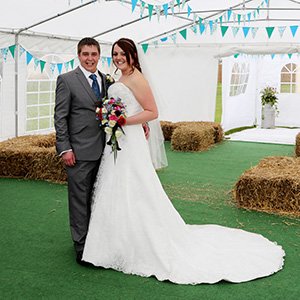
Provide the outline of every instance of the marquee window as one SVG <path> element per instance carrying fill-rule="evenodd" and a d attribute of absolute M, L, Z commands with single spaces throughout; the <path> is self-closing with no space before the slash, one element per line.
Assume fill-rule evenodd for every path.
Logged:
<path fill-rule="evenodd" d="M 243 63 L 241 64 L 235 63 L 233 66 L 232 70 L 230 86 L 230 96 L 236 96 L 245 93 L 247 86 L 247 85 L 249 78 L 250 65 L 248 64 Z"/>
<path fill-rule="evenodd" d="M 300 66 L 294 63 L 289 63 L 284 66 L 281 71 L 281 79 L 280 92 L 283 93 L 300 93 Z"/>
<path fill-rule="evenodd" d="M 54 128 L 54 122 L 53 117 L 54 113 L 55 99 L 56 79 L 58 75 L 58 69 L 51 70 L 50 64 L 46 64 L 42 74 L 41 71 L 40 66 L 31 65 L 31 68 L 29 68 L 29 75 L 27 79 L 26 92 L 26 101 L 27 99 L 26 107 L 27 111 L 26 118 L 26 132 L 36 131 Z M 54 60 L 61 61 L 61 57 L 54 55 L 46 55 L 41 60 L 47 61 L 48 59 L 53 62 Z"/>

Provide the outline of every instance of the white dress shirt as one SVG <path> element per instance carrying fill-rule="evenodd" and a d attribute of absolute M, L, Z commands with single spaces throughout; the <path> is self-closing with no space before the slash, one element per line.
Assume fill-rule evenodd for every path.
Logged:
<path fill-rule="evenodd" d="M 80 65 L 79 66 L 79 67 L 87 79 L 91 87 L 92 87 L 92 82 L 94 81 L 90 78 L 88 77 L 92 74 L 96 75 L 100 91 L 101 94 L 101 92 L 102 80 L 100 75 L 99 74 L 98 70 L 94 73 L 92 73 L 88 71 Z"/>

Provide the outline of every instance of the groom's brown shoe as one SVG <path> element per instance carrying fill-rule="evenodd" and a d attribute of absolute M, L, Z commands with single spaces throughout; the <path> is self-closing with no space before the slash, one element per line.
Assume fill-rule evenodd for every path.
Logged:
<path fill-rule="evenodd" d="M 82 260 L 83 252 L 84 251 L 79 251 L 77 252 L 76 261 L 77 263 L 83 266 L 94 266 L 94 265 L 88 262 Z"/>

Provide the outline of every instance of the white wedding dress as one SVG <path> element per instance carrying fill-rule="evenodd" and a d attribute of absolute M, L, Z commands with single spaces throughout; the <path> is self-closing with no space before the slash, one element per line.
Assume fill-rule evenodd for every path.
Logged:
<path fill-rule="evenodd" d="M 118 152 L 116 164 L 110 146 L 106 146 L 95 185 L 91 218 L 83 256 L 83 260 L 90 262 L 96 266 L 118 270 L 128 274 L 135 274 L 146 277 L 154 275 L 160 281 L 167 280 L 180 284 L 216 283 L 221 280 L 233 282 L 242 282 L 270 275 L 282 268 L 285 254 L 282 247 L 258 234 L 250 233 L 243 230 L 228 228 L 216 225 L 187 225 L 175 209 L 165 193 L 151 161 L 148 145 L 141 125 L 123 126 L 126 135 L 122 135 L 118 142 L 122 150 Z M 109 88 L 109 97 L 119 98 L 127 105 L 128 116 L 133 115 L 143 110 L 130 89 L 118 81 Z"/>

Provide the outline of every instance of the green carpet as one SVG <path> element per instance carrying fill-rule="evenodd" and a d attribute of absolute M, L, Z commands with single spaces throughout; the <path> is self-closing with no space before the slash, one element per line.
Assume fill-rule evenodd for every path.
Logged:
<path fill-rule="evenodd" d="M 200 153 L 179 153 L 170 150 L 170 143 L 166 143 L 169 166 L 158 173 L 163 185 L 176 208 L 187 223 L 194 224 L 218 224 L 262 234 L 271 240 L 283 246 L 286 253 L 284 269 L 269 277 L 255 280 L 250 282 L 237 284 L 222 282 L 213 285 L 205 284 L 194 286 L 177 285 L 167 282 L 160 282 L 153 278 L 144 278 L 132 275 L 126 275 L 117 271 L 82 267 L 75 262 L 75 255 L 70 236 L 68 220 L 67 189 L 66 185 L 37 181 L 18 179 L 0 178 L 1 255 L 0 299 L 65 299 L 148 300 L 181 299 L 186 300 L 205 299 L 262 299 L 266 300 L 283 299 L 298 299 L 300 294 L 299 280 L 300 276 L 299 257 L 300 220 L 278 215 L 245 210 L 235 207 L 232 195 L 233 186 L 241 174 L 264 157 L 276 155 L 294 156 L 294 146 L 269 144 L 235 142 L 225 141 L 207 151 Z"/>

